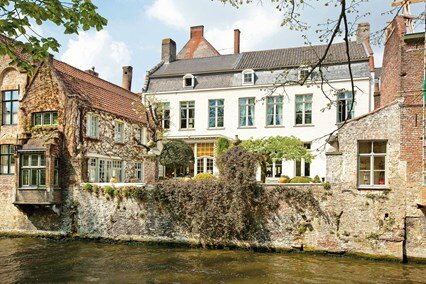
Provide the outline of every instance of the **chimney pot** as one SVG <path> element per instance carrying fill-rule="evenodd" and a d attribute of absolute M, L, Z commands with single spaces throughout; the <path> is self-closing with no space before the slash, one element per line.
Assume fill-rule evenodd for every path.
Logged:
<path fill-rule="evenodd" d="M 167 39 L 163 39 L 162 44 L 162 58 L 161 58 L 164 63 L 168 63 L 172 62 L 176 60 L 176 42 L 169 38 L 165 38 Z"/>
<path fill-rule="evenodd" d="M 370 42 L 370 24 L 367 22 L 363 22 L 365 23 L 360 23 L 358 24 L 357 33 L 357 43 L 363 43 L 366 41 Z"/>
<path fill-rule="evenodd" d="M 240 35 L 241 33 L 239 29 L 235 29 L 234 32 L 234 54 L 239 54 L 240 52 Z"/>
<path fill-rule="evenodd" d="M 123 66 L 122 69 L 123 69 L 122 80 L 122 88 L 126 89 L 130 91 L 131 91 L 132 77 L 133 67 L 131 66 Z"/>
<path fill-rule="evenodd" d="M 95 67 L 93 66 L 94 67 L 90 67 L 92 68 L 84 71 L 86 72 L 93 76 L 99 77 L 99 74 L 95 71 Z"/>

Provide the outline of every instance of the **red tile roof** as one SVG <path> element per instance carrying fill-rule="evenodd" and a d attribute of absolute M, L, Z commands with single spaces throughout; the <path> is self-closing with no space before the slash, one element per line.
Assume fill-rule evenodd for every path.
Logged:
<path fill-rule="evenodd" d="M 91 107 L 111 113 L 138 122 L 146 124 L 148 120 L 146 109 L 141 102 L 141 98 L 137 94 L 88 73 L 61 61 L 53 59 L 53 65 L 58 75 L 70 93 L 78 96 L 87 102 Z"/>

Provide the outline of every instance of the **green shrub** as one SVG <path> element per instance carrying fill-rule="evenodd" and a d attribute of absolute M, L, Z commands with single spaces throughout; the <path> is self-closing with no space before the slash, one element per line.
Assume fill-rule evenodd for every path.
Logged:
<path fill-rule="evenodd" d="M 279 179 L 279 183 L 289 183 L 291 179 L 290 178 L 290 177 L 286 175 L 282 175 Z"/>
<path fill-rule="evenodd" d="M 310 183 L 312 178 L 308 177 L 297 176 L 293 178 L 290 181 L 290 183 Z"/>
<path fill-rule="evenodd" d="M 317 175 L 316 175 L 313 180 L 313 183 L 321 183 L 321 180 L 319 176 Z"/>
<path fill-rule="evenodd" d="M 143 200 L 146 198 L 146 190 L 142 187 L 137 187 L 133 189 L 132 188 L 131 195 L 132 197 L 136 199 Z"/>
<path fill-rule="evenodd" d="M 217 140 L 216 155 L 217 157 L 221 155 L 228 150 L 231 146 L 231 140 L 230 142 L 227 138 L 219 137 Z"/>
<path fill-rule="evenodd" d="M 92 184 L 88 183 L 87 183 L 83 185 L 83 189 L 86 191 L 87 191 L 91 192 L 93 187 Z"/>
<path fill-rule="evenodd" d="M 126 186 L 121 189 L 121 190 L 123 197 L 127 197 L 126 198 L 130 197 L 132 189 L 129 187 Z"/>
<path fill-rule="evenodd" d="M 208 180 L 215 179 L 215 176 L 213 174 L 209 173 L 201 173 L 197 174 L 193 179 L 196 180 Z"/>
<path fill-rule="evenodd" d="M 114 188 L 110 186 L 105 186 L 104 189 L 105 194 L 106 194 L 112 197 L 114 194 Z"/>
<path fill-rule="evenodd" d="M 324 189 L 328 190 L 331 189 L 331 185 L 330 182 L 324 182 L 323 185 Z"/>
<path fill-rule="evenodd" d="M 115 189 L 113 193 L 113 194 L 115 197 L 119 197 L 120 193 L 120 190 L 119 189 Z"/>

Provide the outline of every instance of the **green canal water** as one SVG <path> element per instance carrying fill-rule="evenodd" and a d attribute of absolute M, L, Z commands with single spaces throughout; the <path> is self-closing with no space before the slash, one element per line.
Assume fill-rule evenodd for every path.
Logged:
<path fill-rule="evenodd" d="M 83 241 L 60 241 L 22 238 L 18 239 L 0 239 L 0 283 L 49 283 L 56 282 L 77 283 L 88 282 L 111 283 L 319 283 L 426 283 L 426 265 L 406 264 L 372 261 L 342 257 L 333 257 L 293 253 L 291 254 L 263 253 L 235 250 L 211 250 L 133 245 L 112 244 Z"/>

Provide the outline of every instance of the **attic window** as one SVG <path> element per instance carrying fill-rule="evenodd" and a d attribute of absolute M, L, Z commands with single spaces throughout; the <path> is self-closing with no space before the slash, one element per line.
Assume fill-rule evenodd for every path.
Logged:
<path fill-rule="evenodd" d="M 253 85 L 254 83 L 254 70 L 250 69 L 249 69 L 242 71 L 242 85 Z"/>
<path fill-rule="evenodd" d="M 309 79 L 309 74 L 311 70 L 311 68 L 307 67 L 300 67 L 298 75 L 298 79 L 301 81 L 306 80 L 304 79 Z"/>
<path fill-rule="evenodd" d="M 186 88 L 194 88 L 195 82 L 194 82 L 195 80 L 193 75 L 192 74 L 188 74 L 183 77 L 183 87 Z"/>

